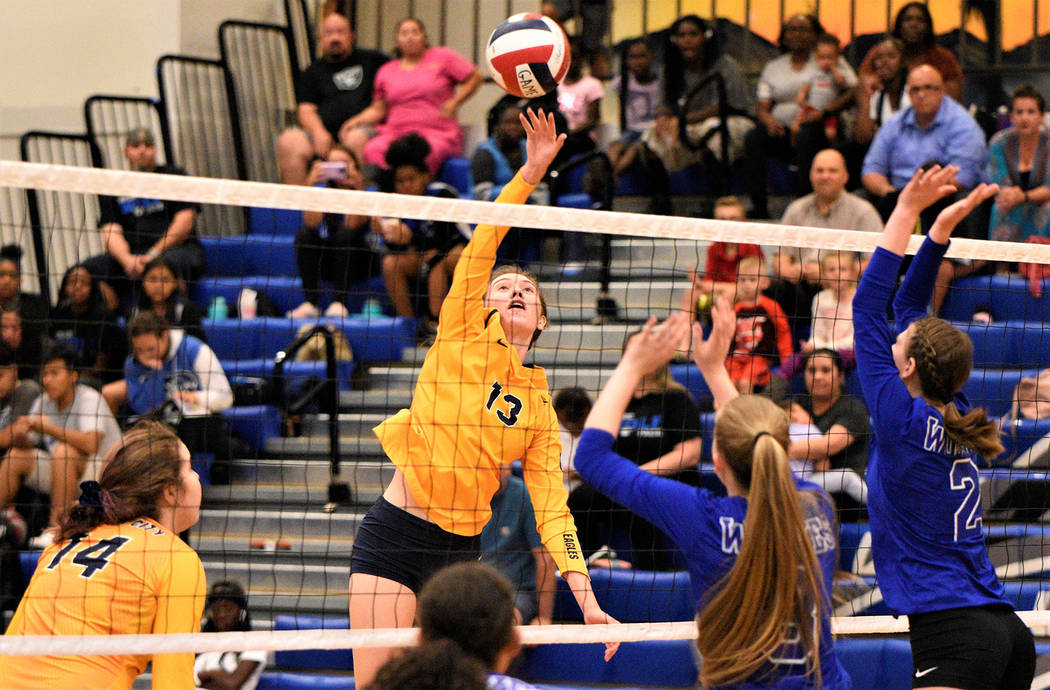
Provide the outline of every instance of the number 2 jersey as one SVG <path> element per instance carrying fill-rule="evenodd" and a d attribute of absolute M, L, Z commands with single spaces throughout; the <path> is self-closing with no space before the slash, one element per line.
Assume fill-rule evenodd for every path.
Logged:
<path fill-rule="evenodd" d="M 429 519 L 446 531 L 463 536 L 479 535 L 490 518 L 490 500 L 499 488 L 499 468 L 519 459 L 534 509 L 538 531 L 560 570 L 586 573 L 560 470 L 561 447 L 556 418 L 543 368 L 524 366 L 503 331 L 498 311 L 485 308 L 484 297 L 500 243 L 509 228 L 479 224 L 457 264 L 450 289 L 441 309 L 437 336 L 422 365 L 410 409 L 403 409 L 374 429 L 388 457 L 402 471 L 415 501 L 426 508 Z M 534 188 L 518 175 L 506 185 L 497 202 L 522 204 Z"/>
<path fill-rule="evenodd" d="M 920 397 L 914 399 L 899 376 L 891 348 L 895 339 L 885 315 L 902 258 L 878 247 L 866 269 L 853 301 L 856 357 L 863 394 L 874 423 L 874 444 L 867 470 L 869 516 L 878 584 L 888 606 L 899 615 L 994 604 L 1010 604 L 988 558 L 982 527 L 980 485 L 975 455 L 971 449 L 955 445 L 946 434 L 942 414 Z M 903 332 L 912 322 L 925 316 L 937 270 L 947 248 L 927 238 L 914 260 L 893 302 L 898 332 Z M 970 408 L 965 396 L 957 392 L 954 403 L 962 415 Z"/>
<path fill-rule="evenodd" d="M 50 545 L 42 554 L 32 578 L 7 631 L 6 635 L 94 635 L 198 632 L 204 604 L 206 587 L 204 570 L 198 555 L 174 533 L 150 520 L 140 519 L 117 525 L 100 525 L 84 536 Z M 150 657 L 144 655 L 0 657 L 0 685 L 6 688 L 81 687 L 97 690 L 131 688 L 135 678 L 141 673 Z M 193 653 L 153 655 L 153 689 L 195 688 Z"/>

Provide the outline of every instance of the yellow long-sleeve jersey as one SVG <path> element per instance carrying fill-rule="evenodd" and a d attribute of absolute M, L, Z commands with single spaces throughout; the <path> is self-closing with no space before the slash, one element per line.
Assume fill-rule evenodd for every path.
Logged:
<path fill-rule="evenodd" d="M 6 635 L 82 635 L 179 633 L 198 632 L 205 599 L 206 582 L 203 567 L 197 554 L 171 531 L 146 518 L 117 525 L 101 525 L 82 537 L 54 544 L 43 551 L 34 574 L 7 631 Z M 0 656 L 0 684 L 5 688 L 57 688 L 130 689 L 150 657 L 135 655 L 102 656 Z M 154 689 L 172 690 L 195 687 L 193 654 L 154 654 L 152 672 Z"/>
<path fill-rule="evenodd" d="M 405 476 L 412 495 L 433 522 L 448 532 L 465 536 L 478 535 L 490 518 L 490 500 L 499 487 L 499 468 L 520 458 L 541 537 L 560 570 L 587 573 L 567 499 L 559 464 L 561 447 L 556 418 L 543 369 L 523 366 L 514 347 L 507 342 L 498 311 L 486 309 L 483 301 L 499 245 L 509 228 L 479 225 L 457 264 L 450 290 L 441 309 L 437 336 L 422 365 L 410 408 L 404 409 L 374 428 L 387 454 Z M 503 188 L 497 203 L 524 203 L 533 188 L 518 175 Z"/>

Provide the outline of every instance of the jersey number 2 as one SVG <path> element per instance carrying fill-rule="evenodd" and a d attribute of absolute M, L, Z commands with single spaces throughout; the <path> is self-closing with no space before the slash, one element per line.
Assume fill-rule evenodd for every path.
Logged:
<path fill-rule="evenodd" d="M 73 564 L 83 566 L 84 569 L 79 576 L 89 579 L 97 572 L 107 566 L 110 558 L 131 539 L 127 537 L 112 537 L 86 547 L 77 552 L 72 559 Z M 81 535 L 71 539 L 70 543 L 58 552 L 47 566 L 48 571 L 55 569 L 60 563 L 82 540 Z"/>
<path fill-rule="evenodd" d="M 505 394 L 502 399 L 510 406 L 506 414 L 498 408 L 495 413 L 498 419 L 507 426 L 513 426 L 517 423 L 519 415 L 523 407 L 522 401 L 517 397 L 511 394 Z M 491 410 L 503 389 L 502 385 L 497 381 L 492 384 L 491 388 L 491 392 L 486 403 L 486 410 Z"/>
<path fill-rule="evenodd" d="M 954 540 L 958 541 L 961 535 L 980 529 L 982 524 L 982 519 L 977 513 L 980 506 L 980 493 L 978 481 L 978 470 L 972 459 L 959 459 L 953 463 L 950 474 L 951 489 L 958 491 L 967 490 L 959 507 L 954 514 Z"/>

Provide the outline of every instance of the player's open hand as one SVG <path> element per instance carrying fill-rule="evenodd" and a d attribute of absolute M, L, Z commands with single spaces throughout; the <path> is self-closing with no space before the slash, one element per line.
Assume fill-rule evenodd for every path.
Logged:
<path fill-rule="evenodd" d="M 701 326 L 698 322 L 693 325 L 693 336 L 694 340 L 693 359 L 702 372 L 723 367 L 736 332 L 736 315 L 728 300 L 724 298 L 718 298 L 711 310 L 712 326 L 708 339 L 704 339 Z"/>
<path fill-rule="evenodd" d="M 959 170 L 957 166 L 951 165 L 943 166 L 935 165 L 926 170 L 918 169 L 899 195 L 898 204 L 915 212 L 920 212 L 942 198 L 955 192 L 956 188 L 952 183 Z"/>
<path fill-rule="evenodd" d="M 526 182 L 534 185 L 540 182 L 562 146 L 566 138 L 565 134 L 557 134 L 553 113 L 545 113 L 541 108 L 537 112 L 530 108 L 519 116 L 526 133 L 526 148 L 527 160 L 522 169 L 522 175 Z"/>
<path fill-rule="evenodd" d="M 592 598 L 592 604 L 584 608 L 583 612 L 585 624 L 617 624 L 620 622 L 603 611 Z M 620 642 L 606 642 L 604 658 L 608 663 L 618 650 Z"/>
<path fill-rule="evenodd" d="M 670 361 L 677 347 L 688 336 L 689 322 L 687 315 L 677 311 L 658 326 L 656 317 L 651 317 L 640 332 L 631 337 L 623 355 L 623 362 L 639 375 L 649 374 Z"/>
<path fill-rule="evenodd" d="M 980 204 L 995 195 L 999 189 L 997 184 L 982 183 L 975 188 L 964 198 L 948 206 L 939 213 L 929 233 L 930 238 L 941 244 L 946 244 L 956 226 Z"/>

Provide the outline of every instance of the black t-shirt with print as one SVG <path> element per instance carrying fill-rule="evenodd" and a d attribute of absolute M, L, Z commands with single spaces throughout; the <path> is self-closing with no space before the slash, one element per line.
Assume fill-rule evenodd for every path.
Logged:
<path fill-rule="evenodd" d="M 322 59 L 315 60 L 300 76 L 296 96 L 298 103 L 311 103 L 317 106 L 318 112 L 324 126 L 336 138 L 343 123 L 369 106 L 372 102 L 375 77 L 379 68 L 388 61 L 388 57 L 376 51 L 361 49 L 355 49 L 351 54 L 335 64 Z"/>

